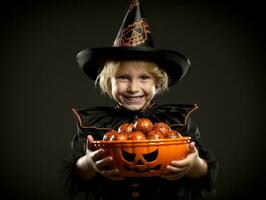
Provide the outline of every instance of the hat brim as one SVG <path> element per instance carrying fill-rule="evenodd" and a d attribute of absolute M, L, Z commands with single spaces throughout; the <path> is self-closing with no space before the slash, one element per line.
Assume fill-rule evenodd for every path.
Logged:
<path fill-rule="evenodd" d="M 190 63 L 189 59 L 187 57 L 176 51 L 159 49 L 143 47 L 104 47 L 100 48 L 92 48 L 83 50 L 79 52 L 77 56 L 78 64 L 81 68 L 91 79 L 95 80 L 107 61 L 126 60 L 144 60 L 154 62 L 166 72 L 169 78 L 168 86 L 171 86 L 184 77 L 187 73 L 189 69 Z"/>

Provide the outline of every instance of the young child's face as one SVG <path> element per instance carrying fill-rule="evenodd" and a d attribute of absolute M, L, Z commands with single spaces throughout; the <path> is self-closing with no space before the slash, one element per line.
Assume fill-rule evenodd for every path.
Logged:
<path fill-rule="evenodd" d="M 147 68 L 147 63 L 138 61 L 125 61 L 120 64 L 114 77 L 111 78 L 112 94 L 113 98 L 121 105 L 128 109 L 133 111 L 142 110 L 148 106 L 155 95 L 156 91 L 155 86 L 155 81 L 152 75 L 148 73 Z"/>

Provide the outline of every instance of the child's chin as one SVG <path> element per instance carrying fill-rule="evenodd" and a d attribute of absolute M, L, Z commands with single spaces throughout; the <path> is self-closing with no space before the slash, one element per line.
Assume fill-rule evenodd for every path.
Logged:
<path fill-rule="evenodd" d="M 140 104 L 142 105 L 136 104 L 138 105 L 134 104 L 136 105 L 132 104 L 133 105 L 127 104 L 125 107 L 129 110 L 133 111 L 137 111 L 144 110 L 147 106 L 147 104 Z"/>
<path fill-rule="evenodd" d="M 127 105 L 126 108 L 132 111 L 137 111 L 142 109 L 143 107 L 143 105 Z"/>

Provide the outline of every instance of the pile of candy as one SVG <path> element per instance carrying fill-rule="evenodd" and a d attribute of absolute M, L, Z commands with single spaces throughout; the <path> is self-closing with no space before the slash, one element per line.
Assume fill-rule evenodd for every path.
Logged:
<path fill-rule="evenodd" d="M 161 139 L 178 138 L 182 137 L 180 133 L 178 131 L 172 130 L 171 129 L 168 124 L 167 124 L 163 122 L 158 122 L 154 124 L 148 119 L 146 118 L 140 118 L 134 123 L 124 123 L 120 125 L 117 131 L 115 130 L 107 131 L 103 137 L 104 142 L 105 141 L 115 141 L 136 140 L 152 140 Z"/>

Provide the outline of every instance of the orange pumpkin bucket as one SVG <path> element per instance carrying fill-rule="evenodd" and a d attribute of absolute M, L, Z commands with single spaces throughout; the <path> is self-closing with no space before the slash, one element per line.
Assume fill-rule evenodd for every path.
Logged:
<path fill-rule="evenodd" d="M 179 137 L 181 138 L 169 139 L 143 140 L 137 140 L 115 141 L 94 141 L 93 145 L 96 149 L 103 148 L 105 151 L 106 156 L 111 156 L 114 161 L 115 168 L 119 169 L 121 176 L 126 177 L 140 177 L 159 176 L 167 172 L 166 166 L 173 160 L 179 160 L 185 158 L 187 154 L 188 150 L 188 144 L 191 138 L 189 137 Z"/>

